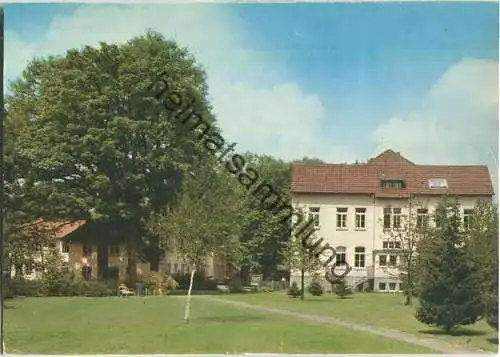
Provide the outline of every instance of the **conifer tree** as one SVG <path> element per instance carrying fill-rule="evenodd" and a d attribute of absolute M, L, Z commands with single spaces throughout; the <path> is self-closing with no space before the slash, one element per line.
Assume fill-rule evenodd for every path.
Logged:
<path fill-rule="evenodd" d="M 464 219 L 464 228 L 466 235 L 466 243 L 469 258 L 476 268 L 477 277 L 481 283 L 480 292 L 484 306 L 486 322 L 496 329 L 498 329 L 498 232 L 498 212 L 497 208 L 491 201 L 485 200 L 481 200 L 476 203 L 472 216 L 468 216 L 467 223 Z"/>
<path fill-rule="evenodd" d="M 419 272 L 418 286 L 420 305 L 417 310 L 416 317 L 421 323 L 442 327 L 447 333 L 455 326 L 473 324 L 481 318 L 483 312 L 479 288 L 480 286 L 474 265 L 468 258 L 465 243 L 465 235 L 462 229 L 460 213 L 458 203 L 450 203 L 445 198 L 437 208 L 434 215 L 435 226 L 431 230 L 430 234 L 418 243 L 417 268 Z"/>
<path fill-rule="evenodd" d="M 341 279 L 335 284 L 334 285 L 333 290 L 334 292 L 339 298 L 344 299 L 349 295 L 353 294 L 352 293 L 352 291 L 346 283 L 345 279 Z"/>

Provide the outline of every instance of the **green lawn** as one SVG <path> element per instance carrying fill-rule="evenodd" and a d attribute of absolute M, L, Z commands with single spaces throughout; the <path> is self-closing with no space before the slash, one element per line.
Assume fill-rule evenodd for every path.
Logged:
<path fill-rule="evenodd" d="M 6 346 L 8 353 L 87 354 L 125 353 L 129 354 L 154 353 L 233 353 L 256 352 L 285 353 L 433 353 L 427 349 L 339 327 L 309 323 L 292 318 L 244 310 L 194 298 L 192 308 L 192 322 L 188 325 L 182 323 L 184 298 L 180 297 L 161 297 L 99 298 L 68 297 L 52 298 L 20 298 L 7 302 L 6 317 Z M 282 296 L 259 294 L 260 298 L 271 304 L 281 301 L 285 304 L 291 304 Z M 251 300 L 258 297 L 248 296 L 244 298 Z"/>
<path fill-rule="evenodd" d="M 427 326 L 417 321 L 414 317 L 415 307 L 404 306 L 404 296 L 380 293 L 361 293 L 353 295 L 352 299 L 339 300 L 335 295 L 328 293 L 320 297 L 307 296 L 304 301 L 290 299 L 283 293 L 262 293 L 262 294 L 228 295 L 223 298 L 238 301 L 242 301 L 253 304 L 287 309 L 299 312 L 329 316 L 374 326 L 378 326 L 417 334 L 424 337 L 430 336 L 461 344 L 467 345 L 467 341 L 471 339 L 468 344 L 488 351 L 498 351 L 498 333 L 482 321 L 470 326 L 460 327 L 455 331 L 453 336 L 445 335 L 438 329 Z M 413 304 L 419 304 L 416 299 Z"/>

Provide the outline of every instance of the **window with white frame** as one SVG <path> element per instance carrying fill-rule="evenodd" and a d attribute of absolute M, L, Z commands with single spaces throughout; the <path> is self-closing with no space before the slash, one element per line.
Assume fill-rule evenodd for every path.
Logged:
<path fill-rule="evenodd" d="M 365 267 L 365 248 L 363 247 L 355 247 L 355 267 Z"/>
<path fill-rule="evenodd" d="M 390 229 L 391 225 L 392 208 L 384 208 L 383 211 L 383 225 L 384 229 Z"/>
<path fill-rule="evenodd" d="M 401 208 L 393 208 L 393 228 L 397 229 L 401 228 Z"/>
<path fill-rule="evenodd" d="M 389 266 L 393 266 L 393 267 L 397 265 L 397 256 L 395 255 L 390 255 L 389 258 Z"/>
<path fill-rule="evenodd" d="M 381 187 L 384 189 L 402 189 L 406 187 L 405 181 L 401 180 L 381 180 Z"/>
<path fill-rule="evenodd" d="M 386 289 L 386 283 L 384 282 L 379 282 L 379 290 L 381 291 L 385 291 Z"/>
<path fill-rule="evenodd" d="M 320 218 L 319 216 L 320 212 L 320 208 L 318 207 L 310 207 L 309 210 L 309 219 L 313 221 L 314 223 L 314 228 L 319 228 L 320 224 Z"/>
<path fill-rule="evenodd" d="M 346 248 L 341 246 L 337 247 L 336 248 L 336 254 L 335 265 L 338 266 L 345 266 L 346 264 Z"/>
<path fill-rule="evenodd" d="M 347 216 L 348 208 L 344 207 L 338 207 L 337 210 L 336 221 L 336 225 L 337 229 L 346 229 L 347 227 Z"/>
<path fill-rule="evenodd" d="M 390 282 L 389 285 L 389 290 L 391 291 L 395 291 L 396 289 L 396 283 L 394 283 Z"/>
<path fill-rule="evenodd" d="M 379 266 L 387 266 L 387 256 L 385 255 L 379 255 Z"/>
<path fill-rule="evenodd" d="M 356 208 L 355 211 L 355 227 L 357 230 L 361 230 L 366 229 L 366 208 Z"/>
<path fill-rule="evenodd" d="M 420 208 L 421 209 L 417 209 L 417 228 L 422 229 L 427 228 L 428 224 L 428 209 Z"/>
<path fill-rule="evenodd" d="M 384 229 L 389 229 L 394 228 L 396 229 L 401 228 L 401 208 L 394 208 L 386 207 L 383 211 L 383 225 Z"/>
<path fill-rule="evenodd" d="M 383 249 L 401 249 L 401 242 L 397 241 L 384 241 L 383 244 Z"/>
<path fill-rule="evenodd" d="M 471 229 L 472 225 L 472 222 L 474 211 L 473 209 L 464 209 L 463 226 L 464 229 L 467 230 Z"/>

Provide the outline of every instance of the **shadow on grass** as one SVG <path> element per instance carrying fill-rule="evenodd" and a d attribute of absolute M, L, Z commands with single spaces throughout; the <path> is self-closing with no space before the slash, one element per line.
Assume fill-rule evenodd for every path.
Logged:
<path fill-rule="evenodd" d="M 498 345 L 499 341 L 499 338 L 497 337 L 495 338 L 487 338 L 486 341 L 492 344 L 497 345 Z"/>
<path fill-rule="evenodd" d="M 331 300 L 330 299 L 326 299 L 319 297 L 307 297 L 303 300 L 302 300 L 299 298 L 287 298 L 291 301 L 313 302 L 315 303 L 326 302 L 331 302 Z"/>
<path fill-rule="evenodd" d="M 197 322 L 212 323 L 232 323 L 230 322 L 241 323 L 247 322 L 260 321 L 265 320 L 265 318 L 260 316 L 256 316 L 250 315 L 249 316 L 243 315 L 238 315 L 234 316 L 212 316 L 198 317 L 192 320 Z"/>
<path fill-rule="evenodd" d="M 447 333 L 443 330 L 423 330 L 417 331 L 420 333 L 432 335 L 446 335 L 458 337 L 459 336 L 480 336 L 488 334 L 487 332 L 468 329 L 466 328 L 456 328 Z"/>

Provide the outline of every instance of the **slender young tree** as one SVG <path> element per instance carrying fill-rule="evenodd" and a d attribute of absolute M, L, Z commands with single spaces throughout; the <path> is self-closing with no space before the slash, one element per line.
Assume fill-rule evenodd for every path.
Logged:
<path fill-rule="evenodd" d="M 305 288 L 305 274 L 307 273 L 311 274 L 316 273 L 322 269 L 323 267 L 322 263 L 318 256 L 314 251 L 309 244 L 304 244 L 302 237 L 293 236 L 288 242 L 284 244 L 284 253 L 286 265 L 291 272 L 297 271 L 300 272 L 301 300 L 304 300 Z M 304 221 L 305 214 L 302 208 L 297 208 L 297 219 L 300 221 Z M 318 241 L 315 232 L 308 237 L 308 242 L 313 242 Z"/>
<path fill-rule="evenodd" d="M 388 222 L 380 222 L 386 234 L 386 241 L 390 246 L 383 249 L 389 254 L 399 257 L 399 261 L 393 266 L 387 266 L 382 267 L 385 272 L 391 276 L 398 278 L 403 282 L 403 287 L 405 298 L 405 305 L 412 305 L 412 298 L 415 291 L 415 283 L 417 278 L 416 261 L 417 245 L 418 241 L 426 237 L 429 230 L 429 220 L 427 202 L 414 195 L 410 195 L 408 201 L 398 219 L 393 218 L 393 220 Z"/>
<path fill-rule="evenodd" d="M 155 216 L 150 223 L 151 230 L 159 235 L 165 249 L 173 252 L 182 258 L 185 263 L 190 267 L 190 281 L 186 301 L 184 321 L 189 323 L 191 293 L 195 273 L 205 267 L 207 259 L 213 252 L 230 260 L 236 260 L 239 252 L 239 239 L 241 232 L 241 224 L 242 200 L 235 179 L 224 172 L 218 172 L 209 166 L 205 166 L 195 173 L 184 177 L 182 185 L 182 191 L 179 201 L 168 211 L 161 215 Z"/>

